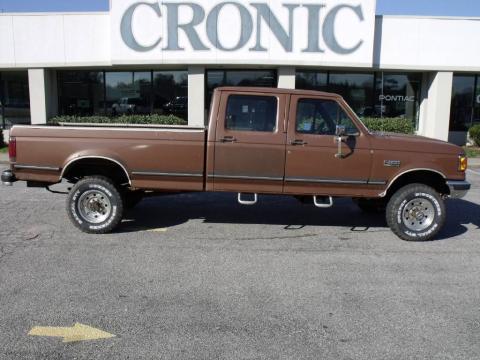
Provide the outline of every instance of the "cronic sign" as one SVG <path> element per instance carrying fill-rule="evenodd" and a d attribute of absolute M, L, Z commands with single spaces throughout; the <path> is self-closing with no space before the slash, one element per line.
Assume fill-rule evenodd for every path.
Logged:
<path fill-rule="evenodd" d="M 373 54 L 374 18 L 374 0 L 332 0 L 314 1 L 310 0 L 281 2 L 274 1 L 254 2 L 226 1 L 221 2 L 202 0 L 188 2 L 162 1 L 131 1 L 126 0 L 112 2 L 112 32 L 115 42 L 120 40 L 121 48 L 114 46 L 113 51 L 118 53 L 119 60 L 131 53 L 137 59 L 155 59 L 155 54 L 169 54 L 187 62 L 191 58 L 212 59 L 212 53 L 219 54 L 227 58 L 230 53 L 235 60 L 261 59 L 281 63 L 298 59 L 309 62 L 325 60 L 331 63 L 337 60 L 360 64 L 371 63 Z"/>
<path fill-rule="evenodd" d="M 167 22 L 167 37 L 163 49 L 172 51 L 185 50 L 179 45 L 178 36 L 179 31 L 183 31 L 194 50 L 210 50 L 211 46 L 223 51 L 235 51 L 245 47 L 255 31 L 255 46 L 251 47 L 248 51 L 265 51 L 269 50 L 262 44 L 262 32 L 261 21 L 265 23 L 286 52 L 293 52 L 293 36 L 295 29 L 293 18 L 294 12 L 301 7 L 305 8 L 308 27 L 308 34 L 303 52 L 318 53 L 324 52 L 319 43 L 321 37 L 328 48 L 337 54 L 349 54 L 356 51 L 364 42 L 360 38 L 355 45 L 350 47 L 342 46 L 337 39 L 335 33 L 335 23 L 340 11 L 350 11 L 357 17 L 359 22 L 365 21 L 361 4 L 355 6 L 340 4 L 329 10 L 325 17 L 323 24 L 320 24 L 320 13 L 327 7 L 323 4 L 282 4 L 288 13 L 289 22 L 287 26 L 282 25 L 267 3 L 250 3 L 248 8 L 240 3 L 232 2 L 222 2 L 213 7 L 208 14 L 202 6 L 194 2 L 174 3 L 151 3 L 139 2 L 131 5 L 124 14 L 121 23 L 121 30 L 122 38 L 126 45 L 136 51 L 150 51 L 159 45 L 163 40 L 160 36 L 155 43 L 146 46 L 139 43 L 133 34 L 132 20 L 135 10 L 141 6 L 147 6 L 159 17 L 166 16 Z M 219 17 L 221 12 L 227 5 L 236 8 L 240 23 L 241 30 L 240 35 L 233 46 L 224 45 L 219 37 Z M 183 6 L 194 13 L 189 22 L 180 24 L 179 13 Z M 204 26 L 210 44 L 205 44 L 200 38 L 196 28 Z M 250 13 L 252 8 L 255 14 Z"/>

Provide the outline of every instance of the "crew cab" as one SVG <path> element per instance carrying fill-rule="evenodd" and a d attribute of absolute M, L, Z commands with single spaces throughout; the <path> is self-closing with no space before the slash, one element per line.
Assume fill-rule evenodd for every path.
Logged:
<path fill-rule="evenodd" d="M 241 205 L 253 206 L 261 195 L 273 194 L 294 196 L 319 208 L 330 208 L 337 197 L 352 197 L 362 210 L 385 212 L 388 225 L 401 239 L 422 241 L 434 238 L 443 226 L 446 215 L 444 200 L 449 197 L 463 197 L 470 188 L 466 178 L 467 161 L 463 149 L 452 144 L 418 136 L 370 132 L 339 95 L 312 91 L 260 88 L 223 87 L 215 90 L 211 106 L 208 129 L 177 126 L 102 126 L 87 125 L 65 126 L 15 126 L 11 129 L 9 149 L 11 165 L 2 175 L 3 183 L 9 185 L 16 181 L 26 181 L 28 186 L 49 186 L 65 180 L 73 184 L 67 199 L 67 211 L 72 223 L 82 231 L 90 233 L 104 233 L 112 231 L 121 221 L 125 208 L 133 206 L 146 194 L 190 192 L 236 192 Z"/>

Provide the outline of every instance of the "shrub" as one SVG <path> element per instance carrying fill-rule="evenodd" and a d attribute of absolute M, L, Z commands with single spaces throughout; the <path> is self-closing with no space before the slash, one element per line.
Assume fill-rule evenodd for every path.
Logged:
<path fill-rule="evenodd" d="M 187 122 L 183 119 L 173 115 L 125 115 L 117 117 L 97 116 L 89 116 L 85 117 L 75 116 L 59 116 L 52 118 L 48 121 L 49 124 L 70 123 L 95 124 L 136 124 L 159 125 L 187 125 Z"/>
<path fill-rule="evenodd" d="M 472 126 L 469 130 L 469 134 L 471 138 L 477 146 L 480 146 L 480 124 L 479 124 Z"/>
<path fill-rule="evenodd" d="M 376 131 L 398 133 L 409 134 L 413 134 L 415 130 L 414 126 L 411 120 L 403 118 L 363 118 L 362 121 L 370 131 Z"/>

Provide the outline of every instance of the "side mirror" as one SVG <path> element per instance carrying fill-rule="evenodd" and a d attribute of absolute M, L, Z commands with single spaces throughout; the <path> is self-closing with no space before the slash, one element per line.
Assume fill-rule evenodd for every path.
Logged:
<path fill-rule="evenodd" d="M 335 135 L 338 137 L 342 137 L 346 136 L 346 127 L 342 125 L 336 125 Z"/>
<path fill-rule="evenodd" d="M 342 138 L 346 136 L 346 127 L 342 125 L 338 125 L 336 126 L 335 135 L 335 139 L 337 143 L 338 149 L 337 154 L 335 154 L 335 157 L 343 160 L 344 156 L 342 153 L 342 143 L 343 139 Z"/>

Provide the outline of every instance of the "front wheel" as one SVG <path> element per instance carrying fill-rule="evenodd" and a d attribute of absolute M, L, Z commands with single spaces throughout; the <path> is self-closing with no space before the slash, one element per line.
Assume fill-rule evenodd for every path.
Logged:
<path fill-rule="evenodd" d="M 97 176 L 87 177 L 77 182 L 70 192 L 67 199 L 67 212 L 72 223 L 83 232 L 97 234 L 102 234 L 110 232 L 120 223 L 123 215 L 123 199 L 115 185 L 107 177 Z"/>
<path fill-rule="evenodd" d="M 432 188 L 422 184 L 410 184 L 398 190 L 391 198 L 387 205 L 386 218 L 388 224 L 392 231 L 399 237 L 404 240 L 411 241 L 427 241 L 431 240 L 436 236 L 443 226 L 446 218 L 445 206 L 442 197 Z"/>

